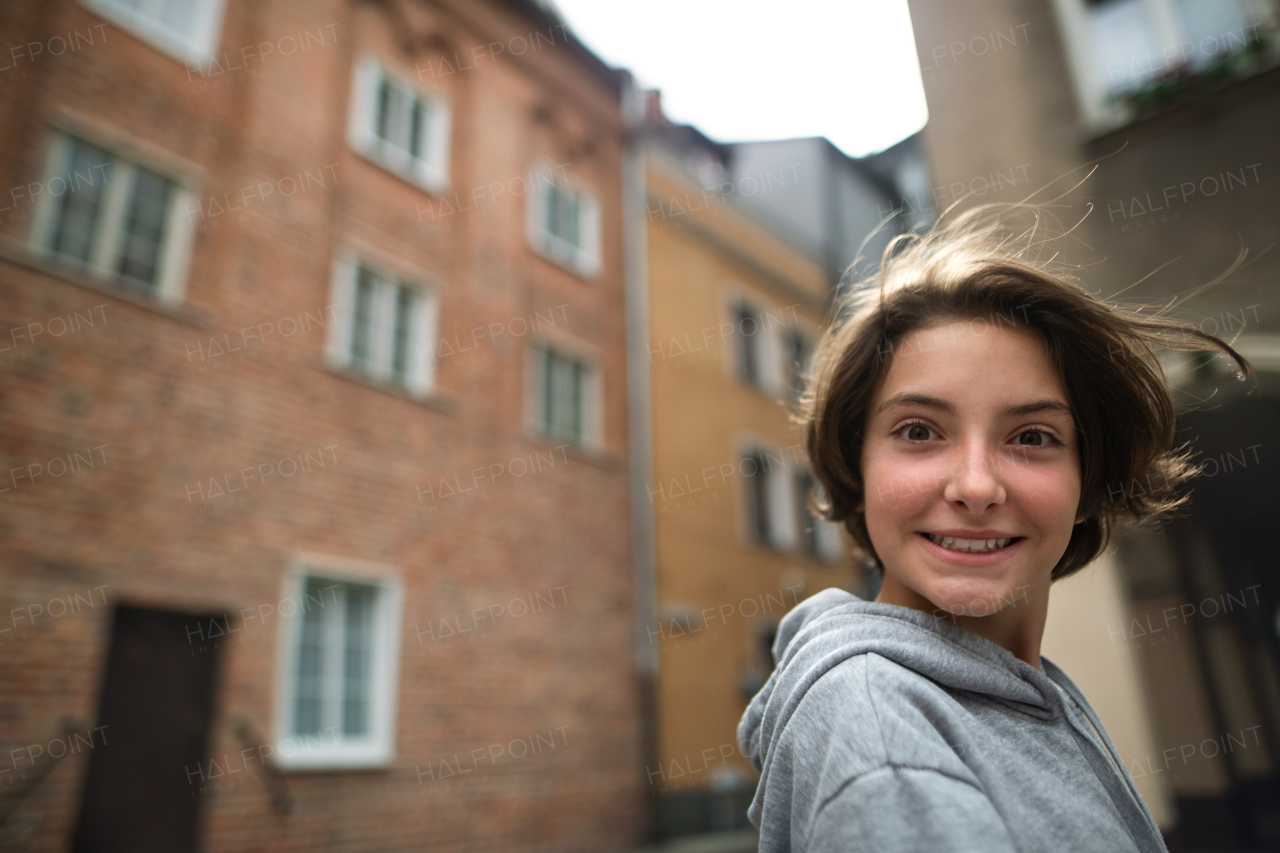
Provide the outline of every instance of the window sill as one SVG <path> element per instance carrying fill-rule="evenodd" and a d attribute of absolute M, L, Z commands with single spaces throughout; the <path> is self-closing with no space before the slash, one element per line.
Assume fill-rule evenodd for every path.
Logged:
<path fill-rule="evenodd" d="M 564 439 L 555 438 L 527 430 L 520 438 L 542 450 L 562 451 L 567 457 L 610 471 L 619 471 L 624 469 L 625 461 L 621 455 L 616 452 L 603 447 L 597 448 L 573 444 Z"/>
<path fill-rule="evenodd" d="M 344 755 L 340 754 L 326 755 L 294 755 L 287 759 L 283 758 L 278 749 L 275 765 L 281 773 L 291 775 L 312 773 L 363 772 L 391 771 L 394 767 L 393 757 L 385 753 L 377 755 Z"/>
<path fill-rule="evenodd" d="M 572 275 L 585 283 L 592 284 L 599 275 L 599 269 L 590 269 L 583 263 L 569 259 L 553 251 L 535 245 L 532 248 L 536 256 L 558 268 Z"/>
<path fill-rule="evenodd" d="M 447 414 L 454 412 L 457 407 L 457 399 L 434 392 L 423 395 L 418 395 L 400 386 L 385 382 L 356 371 L 326 363 L 320 368 L 326 373 L 372 390 L 378 391 L 439 412 Z"/>
<path fill-rule="evenodd" d="M 212 329 L 214 325 L 208 312 L 194 307 L 189 303 L 168 303 L 138 295 L 91 275 L 35 253 L 24 242 L 0 236 L 0 260 L 8 261 L 70 284 L 81 287 L 200 329 Z"/>
<path fill-rule="evenodd" d="M 1082 124 L 1080 129 L 1081 143 L 1092 153 L 1110 153 L 1123 143 L 1157 135 L 1229 110 L 1254 99 L 1280 89 L 1280 64 L 1276 64 L 1248 76 L 1237 79 L 1214 91 L 1207 100 L 1177 104 L 1149 113 L 1099 125 Z"/>
<path fill-rule="evenodd" d="M 422 177 L 411 168 L 402 168 L 384 155 L 378 147 L 374 146 L 353 145 L 353 150 L 363 159 L 377 168 L 415 188 L 438 198 L 442 198 L 449 185 L 448 178 L 434 180 Z"/>

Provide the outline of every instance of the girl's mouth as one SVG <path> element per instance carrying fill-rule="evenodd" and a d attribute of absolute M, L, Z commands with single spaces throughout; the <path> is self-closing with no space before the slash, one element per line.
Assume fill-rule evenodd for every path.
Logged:
<path fill-rule="evenodd" d="M 1022 540 L 1025 537 L 1016 537 L 981 539 L 966 539 L 949 536 L 938 536 L 927 532 L 920 534 L 931 542 L 949 551 L 972 554 L 983 554 L 1001 551 Z"/>

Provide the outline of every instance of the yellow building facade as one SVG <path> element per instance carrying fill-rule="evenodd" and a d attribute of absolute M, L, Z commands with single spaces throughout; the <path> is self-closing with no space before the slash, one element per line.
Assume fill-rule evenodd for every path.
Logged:
<path fill-rule="evenodd" d="M 787 417 L 802 370 L 829 312 L 833 283 L 817 259 L 784 237 L 776 227 L 735 204 L 735 195 L 763 194 L 806 176 L 794 167 L 731 181 L 718 158 L 725 152 L 692 129 L 665 125 L 672 133 L 651 133 L 645 147 L 645 182 L 653 475 L 647 497 L 654 518 L 656 613 L 641 635 L 656 651 L 652 761 L 646 769 L 664 835 L 742 826 L 756 774 L 736 743 L 736 728 L 749 700 L 773 668 L 769 652 L 779 619 L 799 601 L 826 587 L 865 591 L 844 530 L 811 517 L 804 506 L 811 483 L 801 433 Z"/>

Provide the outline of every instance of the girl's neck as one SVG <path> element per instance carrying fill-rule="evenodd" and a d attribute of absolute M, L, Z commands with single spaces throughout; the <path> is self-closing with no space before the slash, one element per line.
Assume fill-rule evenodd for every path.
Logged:
<path fill-rule="evenodd" d="M 887 572 L 882 587 L 874 601 L 912 608 L 950 622 L 998 645 L 1036 669 L 1040 669 L 1040 649 L 1046 622 L 1048 605 L 1048 584 L 1043 584 L 1023 591 L 998 612 L 986 616 L 956 615 L 946 611 L 895 578 Z"/>

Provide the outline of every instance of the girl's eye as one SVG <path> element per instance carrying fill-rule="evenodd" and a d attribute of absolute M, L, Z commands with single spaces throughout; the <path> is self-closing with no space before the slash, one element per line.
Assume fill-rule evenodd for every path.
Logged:
<path fill-rule="evenodd" d="M 1022 446 L 1036 447 L 1041 446 L 1048 446 L 1060 443 L 1051 433 L 1041 429 L 1033 428 L 1024 431 L 1018 435 L 1018 444 Z"/>
<path fill-rule="evenodd" d="M 915 422 L 906 424 L 897 431 L 901 435 L 909 441 L 916 442 L 928 441 L 934 431 L 929 427 L 923 423 Z"/>

